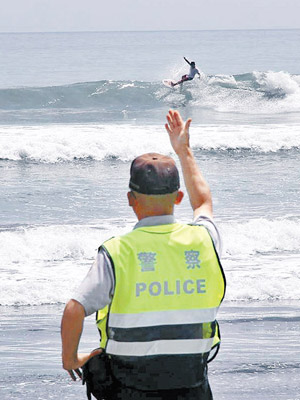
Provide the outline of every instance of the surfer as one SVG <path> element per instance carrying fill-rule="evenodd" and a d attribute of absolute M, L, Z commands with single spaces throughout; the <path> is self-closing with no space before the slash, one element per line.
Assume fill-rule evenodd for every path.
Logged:
<path fill-rule="evenodd" d="M 172 87 L 177 86 L 175 85 L 181 84 L 186 81 L 193 80 L 196 74 L 198 74 L 200 80 L 200 74 L 198 69 L 197 69 L 194 61 L 190 62 L 186 57 L 183 57 L 186 62 L 190 65 L 190 69 L 189 74 L 186 74 L 182 76 L 181 80 L 175 83 L 171 82 Z"/>

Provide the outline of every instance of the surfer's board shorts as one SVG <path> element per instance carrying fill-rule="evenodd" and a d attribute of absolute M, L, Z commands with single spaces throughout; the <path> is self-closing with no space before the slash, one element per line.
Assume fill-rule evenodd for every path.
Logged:
<path fill-rule="evenodd" d="M 182 76 L 182 80 L 186 80 L 185 81 L 189 80 L 193 80 L 194 79 L 190 77 L 190 76 L 186 74 Z"/>

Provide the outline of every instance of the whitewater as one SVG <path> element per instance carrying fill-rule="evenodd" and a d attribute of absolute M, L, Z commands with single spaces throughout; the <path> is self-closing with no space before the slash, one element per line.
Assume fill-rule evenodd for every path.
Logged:
<path fill-rule="evenodd" d="M 54 33 L 44 34 L 0 34 L 0 53 L 5 55 L 0 82 L 0 254 L 1 263 L 0 306 L 1 315 L 0 350 L 6 367 L 0 382 L 0 399 L 58 399 L 84 398 L 84 387 L 72 386 L 61 369 L 59 327 L 63 307 L 92 265 L 99 247 L 104 240 L 132 229 L 137 221 L 126 200 L 130 164 L 133 158 L 145 152 L 157 152 L 171 155 L 179 162 L 169 143 L 164 124 L 168 108 L 177 108 L 185 119 L 191 117 L 191 143 L 197 162 L 209 184 L 213 195 L 214 218 L 223 240 L 222 261 L 227 280 L 226 296 L 220 314 L 222 345 L 220 354 L 211 366 L 210 375 L 215 397 L 222 400 L 259 399 L 295 400 L 299 398 L 299 373 L 300 231 L 299 187 L 300 179 L 300 30 L 276 31 L 118 32 Z M 161 84 L 163 79 L 178 79 L 187 72 L 183 56 L 195 60 L 202 77 L 170 90 Z M 93 318 L 87 320 L 82 342 L 85 352 L 99 345 Z M 181 205 L 175 208 L 176 220 L 189 223 L 193 219 L 187 193 Z M 181 173 L 181 189 L 186 192 Z M 18 365 L 16 369 L 16 350 L 18 354 Z"/>
<path fill-rule="evenodd" d="M 0 88 L 0 114 L 2 123 L 15 124 L 19 122 L 68 123 L 125 121 L 129 119 L 139 120 L 142 113 L 147 120 L 157 121 L 159 112 L 163 112 L 167 107 L 184 107 L 189 109 L 190 113 L 195 114 L 204 121 L 219 120 L 221 114 L 229 114 L 237 116 L 260 116 L 271 115 L 274 119 L 277 114 L 283 115 L 287 113 L 292 116 L 300 114 L 300 76 L 283 71 L 270 71 L 262 72 L 254 71 L 250 73 L 235 75 L 207 75 L 201 72 L 201 78 L 172 90 L 166 88 L 159 82 L 135 81 L 111 81 L 85 82 L 59 86 L 8 88 Z"/>
<path fill-rule="evenodd" d="M 7 89 L 0 90 L 3 102 L 1 110 L 5 123 L 0 126 L 0 158 L 2 195 L 0 202 L 2 213 L 0 220 L 1 258 L 3 262 L 0 305 L 35 305 L 64 303 L 88 270 L 95 255 L 95 250 L 106 239 L 114 235 L 116 228 L 120 233 L 128 231 L 134 224 L 134 217 L 128 212 L 125 199 L 130 161 L 140 154 L 151 151 L 168 154 L 176 158 L 164 129 L 164 112 L 170 107 L 181 108 L 184 115 L 192 117 L 191 145 L 210 182 L 217 194 L 215 198 L 216 217 L 224 240 L 224 261 L 229 277 L 227 300 L 300 300 L 298 281 L 300 232 L 298 227 L 300 218 L 298 196 L 300 145 L 300 90 L 298 77 L 282 72 L 267 72 L 230 76 L 202 76 L 200 82 L 189 83 L 181 90 L 170 90 L 158 83 L 136 82 L 95 82 L 53 87 Z M 188 201 L 178 215 L 189 223 Z M 121 226 L 115 219 L 117 212 L 123 219 Z M 268 274 L 275 264 L 277 274 Z M 255 286 L 258 276 L 263 283 Z M 76 284 L 72 271 L 76 267 Z M 199 123 L 205 113 L 205 123 Z M 63 122 L 57 123 L 58 114 Z M 13 119 L 9 125 L 5 119 Z M 105 196 L 105 205 L 100 203 Z M 97 223 L 101 218 L 101 228 Z"/>
<path fill-rule="evenodd" d="M 120 233 L 124 233 L 132 228 L 134 221 L 122 225 L 116 221 L 107 221 L 105 225 L 84 226 L 80 225 L 58 225 L 14 228 L 0 231 L 1 248 L 0 255 L 4 268 L 2 268 L 1 305 L 31 305 L 54 304 L 62 302 L 71 297 L 75 270 L 77 282 L 83 279 L 95 256 L 95 249 L 105 240 L 113 235 L 116 227 Z M 228 280 L 227 293 L 227 300 L 300 300 L 299 287 L 300 272 L 298 266 L 295 262 L 299 256 L 300 226 L 300 218 L 291 220 L 261 218 L 242 223 L 236 222 L 221 223 L 219 227 L 224 237 L 223 248 L 223 263 Z M 276 264 L 276 274 L 272 273 Z"/>

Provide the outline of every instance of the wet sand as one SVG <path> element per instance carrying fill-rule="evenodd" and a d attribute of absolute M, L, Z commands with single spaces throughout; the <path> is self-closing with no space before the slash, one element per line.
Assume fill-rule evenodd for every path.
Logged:
<path fill-rule="evenodd" d="M 253 400 L 257 399 L 300 400 L 300 345 L 299 341 L 300 323 L 299 302 L 282 303 L 277 301 L 270 303 L 249 303 L 251 304 L 224 303 L 219 314 L 222 337 L 222 345 L 219 355 L 209 366 L 209 377 L 215 400 Z M 1 365 L 0 400 L 13 399 L 55 399 L 59 400 L 78 399 L 86 399 L 85 390 L 80 381 L 72 382 L 61 366 L 60 322 L 64 304 L 54 306 L 22 307 L 0 307 L 1 316 L 0 339 Z M 94 315 L 86 319 L 80 349 L 82 353 L 98 346 L 98 333 L 96 329 Z"/>

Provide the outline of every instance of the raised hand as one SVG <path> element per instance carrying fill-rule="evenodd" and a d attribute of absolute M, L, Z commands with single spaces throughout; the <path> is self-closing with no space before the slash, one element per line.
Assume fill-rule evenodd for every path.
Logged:
<path fill-rule="evenodd" d="M 170 142 L 180 161 L 186 188 L 187 189 L 190 201 L 194 214 L 195 219 L 199 215 L 207 216 L 207 217 L 212 218 L 212 200 L 209 187 L 202 174 L 198 166 L 189 143 L 189 129 L 191 122 L 190 118 L 184 123 L 178 111 L 170 110 L 167 116 L 168 123 L 164 125 L 170 137 Z"/>
<path fill-rule="evenodd" d="M 189 128 L 192 120 L 190 118 L 184 123 L 179 112 L 174 110 L 170 110 L 166 117 L 168 122 L 164 125 L 169 135 L 170 141 L 173 148 L 175 152 L 179 155 L 183 151 L 190 147 L 189 142 Z"/>

